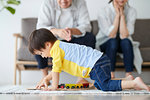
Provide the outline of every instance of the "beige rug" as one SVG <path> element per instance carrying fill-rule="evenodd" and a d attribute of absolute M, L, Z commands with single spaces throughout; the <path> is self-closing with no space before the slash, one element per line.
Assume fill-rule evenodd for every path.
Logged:
<path fill-rule="evenodd" d="M 100 90 L 97 90 L 91 87 L 90 89 L 83 89 L 85 90 L 81 89 L 83 90 L 77 89 L 63 89 L 63 90 L 61 89 L 57 91 L 50 91 L 34 90 L 29 89 L 31 90 L 28 89 L 31 87 L 17 86 L 2 86 L 4 87 L 0 87 L 0 94 L 150 94 L 150 92 L 143 90 L 138 91 L 134 90 L 128 90 L 120 91 L 112 92 L 114 91 L 109 91 L 105 92 Z"/>

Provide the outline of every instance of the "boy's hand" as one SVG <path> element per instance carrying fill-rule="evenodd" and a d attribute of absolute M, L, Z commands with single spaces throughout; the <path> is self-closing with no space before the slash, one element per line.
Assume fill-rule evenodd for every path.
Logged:
<path fill-rule="evenodd" d="M 36 89 L 41 89 L 41 87 L 44 87 L 50 85 L 50 80 L 52 80 L 52 73 L 51 72 L 45 77 L 37 84 Z"/>
<path fill-rule="evenodd" d="M 59 72 L 50 72 L 52 73 L 48 73 L 50 74 L 46 76 L 43 80 L 37 87 L 37 89 L 41 89 L 41 88 L 44 90 L 52 91 L 57 90 L 59 82 Z M 48 84 L 51 79 L 52 79 L 52 87 L 48 88 Z M 42 88 L 42 87 L 43 87 L 44 88 Z"/>
<path fill-rule="evenodd" d="M 41 84 L 44 78 L 43 77 L 40 81 L 40 83 L 39 81 L 35 88 L 38 89 L 40 84 Z"/>
<path fill-rule="evenodd" d="M 52 85 L 49 89 L 48 86 L 43 82 L 45 85 L 44 89 L 42 90 L 51 91 L 57 90 L 59 82 L 59 72 L 52 72 Z M 45 82 L 46 82 L 46 81 L 45 80 Z"/>
<path fill-rule="evenodd" d="M 44 88 L 43 89 L 43 90 L 48 91 L 54 91 L 58 89 L 55 87 L 48 87 L 50 88 L 46 87 Z"/>
<path fill-rule="evenodd" d="M 41 89 L 43 87 L 49 88 L 48 87 L 49 84 L 50 86 L 50 82 L 49 81 L 46 77 L 40 81 L 36 87 L 36 89 Z"/>

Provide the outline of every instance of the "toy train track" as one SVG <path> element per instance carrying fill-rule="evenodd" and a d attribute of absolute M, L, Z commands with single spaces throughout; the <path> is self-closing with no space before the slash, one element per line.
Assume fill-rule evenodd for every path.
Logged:
<path fill-rule="evenodd" d="M 58 85 L 58 89 L 59 88 L 65 89 L 64 88 L 68 89 L 81 88 L 89 88 L 89 83 L 84 83 L 82 84 L 62 84 Z"/>

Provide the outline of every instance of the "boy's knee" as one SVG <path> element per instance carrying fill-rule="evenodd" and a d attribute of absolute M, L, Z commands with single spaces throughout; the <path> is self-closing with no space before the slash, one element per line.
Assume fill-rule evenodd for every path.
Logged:
<path fill-rule="evenodd" d="M 103 91 L 109 91 L 110 90 L 108 86 L 102 86 L 101 89 Z"/>
<path fill-rule="evenodd" d="M 94 86 L 99 90 L 105 91 L 109 91 L 110 90 L 107 83 L 103 83 L 106 85 L 101 85 L 98 83 L 94 83 Z"/>

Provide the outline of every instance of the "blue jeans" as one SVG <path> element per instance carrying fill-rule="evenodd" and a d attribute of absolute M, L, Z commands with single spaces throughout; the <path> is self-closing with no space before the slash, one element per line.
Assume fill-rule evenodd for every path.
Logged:
<path fill-rule="evenodd" d="M 93 48 L 94 50 L 95 46 L 96 40 L 94 35 L 92 33 L 88 32 L 87 32 L 84 37 L 74 38 L 76 37 L 72 38 L 72 40 L 68 42 L 69 41 L 65 41 L 65 42 L 72 43 L 77 43 L 77 44 L 89 46 Z M 48 67 L 48 58 L 43 58 L 39 55 L 35 55 L 35 57 L 38 63 L 38 67 L 39 69 L 43 69 L 47 67 Z"/>
<path fill-rule="evenodd" d="M 111 70 L 112 72 L 115 71 L 116 59 L 117 52 L 122 53 L 123 53 L 123 60 L 126 71 L 127 72 L 132 72 L 133 70 L 133 58 L 134 60 L 133 48 L 132 44 L 130 40 L 126 38 L 124 39 L 119 39 L 119 40 L 115 38 L 111 39 L 106 42 L 100 46 L 101 51 L 105 53 L 110 58 L 111 62 Z"/>
<path fill-rule="evenodd" d="M 122 90 L 121 85 L 121 80 L 111 80 L 111 76 L 110 72 L 111 72 L 110 68 L 111 66 L 110 59 L 105 55 L 103 55 L 95 64 L 90 73 L 90 78 L 93 80 L 95 80 L 94 86 L 98 89 L 100 90 L 107 91 L 120 91 Z"/>

